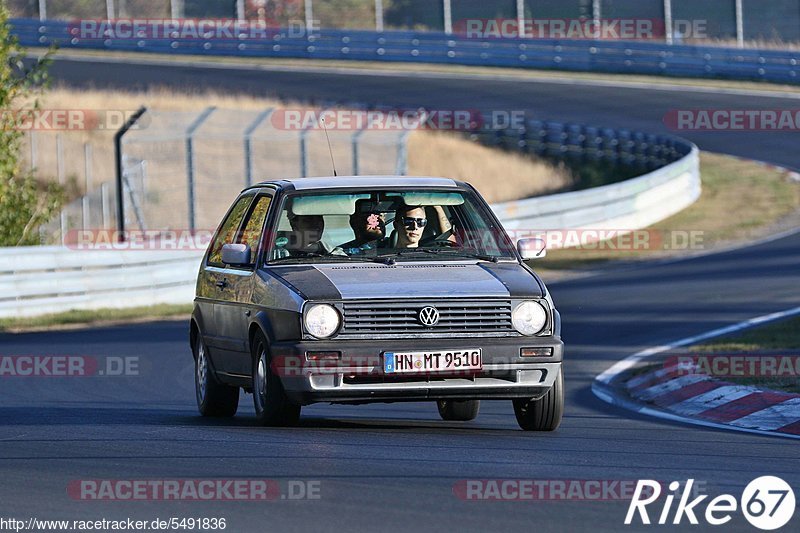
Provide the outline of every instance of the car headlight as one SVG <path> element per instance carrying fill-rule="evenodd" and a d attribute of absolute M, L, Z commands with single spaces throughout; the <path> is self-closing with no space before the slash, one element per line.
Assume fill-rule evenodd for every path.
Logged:
<path fill-rule="evenodd" d="M 527 336 L 532 336 L 541 332 L 547 323 L 547 310 L 539 303 L 532 301 L 525 301 L 518 305 L 514 310 L 512 314 L 512 322 L 515 329 L 520 333 Z"/>
<path fill-rule="evenodd" d="M 333 306 L 326 304 L 318 304 L 312 306 L 306 311 L 304 320 L 306 330 L 313 336 L 317 338 L 328 338 L 335 334 L 341 324 L 341 318 L 338 312 Z"/>

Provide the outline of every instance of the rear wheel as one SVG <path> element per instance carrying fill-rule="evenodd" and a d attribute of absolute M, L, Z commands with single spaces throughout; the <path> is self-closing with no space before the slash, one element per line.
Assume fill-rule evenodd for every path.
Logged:
<path fill-rule="evenodd" d="M 292 426 L 298 423 L 301 410 L 301 406 L 295 404 L 288 399 L 279 376 L 276 375 L 271 367 L 271 361 L 268 344 L 263 334 L 258 331 L 253 344 L 253 367 L 252 374 L 254 403 L 257 419 L 264 426 Z"/>
<path fill-rule="evenodd" d="M 439 413 L 442 419 L 446 421 L 470 421 L 475 419 L 479 412 L 480 404 L 480 400 L 438 400 L 437 405 Z"/>
<path fill-rule="evenodd" d="M 519 399 L 513 400 L 514 410 L 519 426 L 525 431 L 554 431 L 560 426 L 564 409 L 564 385 L 563 370 L 559 370 L 558 377 L 549 391 L 541 398 L 537 400 Z"/>
<path fill-rule="evenodd" d="M 195 344 L 195 372 L 196 398 L 199 411 L 203 416 L 212 417 L 232 417 L 237 413 L 239 398 L 239 388 L 226 385 L 219 383 L 211 368 L 206 347 L 199 332 Z"/>

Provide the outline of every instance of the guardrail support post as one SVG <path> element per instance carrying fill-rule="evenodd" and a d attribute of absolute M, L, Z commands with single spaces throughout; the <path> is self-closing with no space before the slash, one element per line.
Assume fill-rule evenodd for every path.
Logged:
<path fill-rule="evenodd" d="M 244 20 L 247 18 L 247 14 L 245 11 L 244 0 L 236 0 L 236 19 L 239 20 Z"/>
<path fill-rule="evenodd" d="M 245 184 L 247 188 L 253 184 L 253 172 L 252 149 L 252 136 L 255 131 L 273 112 L 273 108 L 268 108 L 259 114 L 245 132 L 244 144 L 245 156 L 245 169 L 246 179 Z"/>
<path fill-rule="evenodd" d="M 443 0 L 444 22 L 444 32 L 448 35 L 452 34 L 452 17 L 451 0 Z"/>
<path fill-rule="evenodd" d="M 743 4 L 742 0 L 736 0 L 735 5 L 736 26 L 737 38 L 737 43 L 738 47 L 743 48 L 744 46 L 744 25 Z"/>
<path fill-rule="evenodd" d="M 194 235 L 195 229 L 196 218 L 195 211 L 195 185 L 193 147 L 193 136 L 196 131 L 217 108 L 212 106 L 204 110 L 196 120 L 190 125 L 186 131 L 186 155 L 188 190 L 188 220 L 190 233 Z"/>
<path fill-rule="evenodd" d="M 124 204 L 123 175 L 124 170 L 123 167 L 122 140 L 124 136 L 136 123 L 147 110 L 147 107 L 142 107 L 135 113 L 134 113 L 116 134 L 114 139 L 115 147 L 116 183 L 117 219 L 117 226 L 120 242 L 124 242 L 125 221 Z"/>
<path fill-rule="evenodd" d="M 39 0 L 38 4 L 39 18 L 42 22 L 43 21 L 47 19 L 47 0 Z"/>
<path fill-rule="evenodd" d="M 106 0 L 106 4 L 107 18 L 109 20 L 111 20 L 115 19 L 115 9 L 114 0 Z"/>
<path fill-rule="evenodd" d="M 523 38 L 527 37 L 525 27 L 525 4 L 524 0 L 516 0 L 516 11 L 517 15 L 518 31 L 519 37 Z"/>

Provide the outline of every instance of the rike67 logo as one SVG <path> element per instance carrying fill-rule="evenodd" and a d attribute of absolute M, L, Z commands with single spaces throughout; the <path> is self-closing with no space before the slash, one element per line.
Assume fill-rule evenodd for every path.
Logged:
<path fill-rule="evenodd" d="M 769 531 L 781 528 L 791 520 L 795 510 L 795 495 L 790 485 L 780 478 L 772 476 L 762 476 L 750 482 L 744 490 L 739 501 L 731 494 L 723 494 L 715 497 L 706 503 L 704 513 L 701 504 L 710 496 L 701 494 L 692 499 L 694 480 L 690 479 L 684 484 L 681 492 L 681 483 L 674 481 L 668 485 L 669 491 L 663 499 L 663 506 L 660 512 L 652 518 L 659 525 L 673 524 L 679 526 L 685 517 L 691 525 L 698 525 L 698 515 L 708 524 L 714 526 L 724 525 L 732 519 L 734 513 L 740 510 L 748 522 L 756 528 Z M 645 525 L 651 524 L 651 517 L 648 513 L 648 507 L 662 497 L 661 483 L 653 480 L 639 480 L 626 515 L 625 524 L 630 525 L 636 522 L 636 516 Z M 677 496 L 679 500 L 673 512 L 673 505 Z M 650 511 L 658 511 L 657 506 L 653 505 Z"/>

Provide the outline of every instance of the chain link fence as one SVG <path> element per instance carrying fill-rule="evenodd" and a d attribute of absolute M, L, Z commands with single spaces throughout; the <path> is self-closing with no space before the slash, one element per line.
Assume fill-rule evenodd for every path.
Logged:
<path fill-rule="evenodd" d="M 174 230 L 213 230 L 239 192 L 246 186 L 263 181 L 290 177 L 329 176 L 333 174 L 331 152 L 340 175 L 403 174 L 407 173 L 407 130 L 332 129 L 328 133 L 331 145 L 330 151 L 324 129 L 318 127 L 286 128 L 286 117 L 272 118 L 286 110 L 270 108 L 257 112 L 210 107 L 198 112 L 176 112 L 148 111 L 122 141 L 122 172 L 125 228 L 147 231 Z M 81 142 L 81 136 L 31 130 L 27 136 L 25 153 L 29 154 L 28 165 L 40 175 L 55 176 L 70 189 L 79 191 L 79 198 L 65 207 L 60 217 L 41 228 L 42 243 L 67 243 L 76 238 L 77 230 L 113 229 L 117 227 L 117 195 L 113 145 L 110 141 L 97 145 Z M 322 114 L 308 109 L 316 117 Z M 300 108 L 292 111 L 301 114 Z"/>
<path fill-rule="evenodd" d="M 619 22 L 651 21 L 663 29 L 656 35 L 668 43 L 706 43 L 713 42 L 781 46 L 791 43 L 800 43 L 800 0 L 452 0 L 6 0 L 14 17 L 52 19 L 137 19 L 194 18 L 259 20 L 276 27 L 295 26 L 309 30 L 320 29 L 405 29 L 454 32 L 463 31 L 471 21 L 528 21 L 528 36 L 538 36 L 542 31 L 541 21 L 548 23 L 544 37 L 553 37 L 551 29 L 566 27 L 575 22 L 595 23 L 596 27 L 615 26 Z M 593 38 L 579 30 L 571 33 L 567 28 L 564 38 Z M 645 38 L 635 34 L 616 38 Z M 605 38 L 602 30 L 598 30 L 598 36 Z M 505 36 L 501 30 L 497 36 Z"/>

